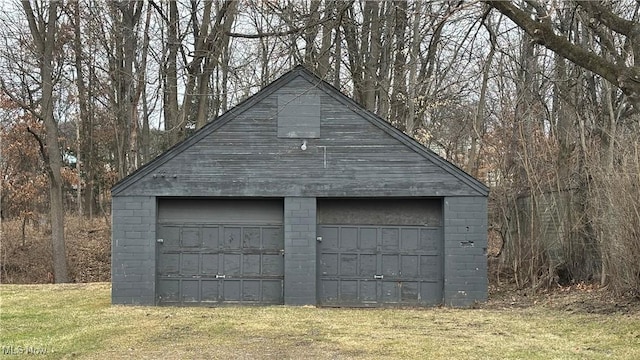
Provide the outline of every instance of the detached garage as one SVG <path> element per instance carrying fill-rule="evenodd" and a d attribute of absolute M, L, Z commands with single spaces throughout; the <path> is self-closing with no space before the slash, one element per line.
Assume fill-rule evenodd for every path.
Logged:
<path fill-rule="evenodd" d="M 487 298 L 486 252 L 487 187 L 371 113 L 304 68 L 297 67 L 114 186 L 112 190 L 112 298 L 113 304 L 177 305 L 268 305 L 272 304 L 371 307 L 386 306 L 467 306 Z"/>

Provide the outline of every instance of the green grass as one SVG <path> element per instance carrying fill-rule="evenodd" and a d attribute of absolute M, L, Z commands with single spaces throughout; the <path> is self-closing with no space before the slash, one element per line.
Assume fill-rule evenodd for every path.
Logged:
<path fill-rule="evenodd" d="M 330 309 L 307 307 L 248 307 L 190 308 L 111 306 L 109 283 L 70 285 L 0 285 L 0 351 L 0 356 L 8 358 L 45 358 L 34 354 L 2 355 L 2 351 L 47 350 L 46 358 L 126 359 L 135 358 L 186 359 L 190 358 L 217 359 L 384 359 L 388 358 L 439 359 L 640 359 L 640 313 L 602 315 L 571 312 L 538 305 L 525 308 L 489 309 Z"/>

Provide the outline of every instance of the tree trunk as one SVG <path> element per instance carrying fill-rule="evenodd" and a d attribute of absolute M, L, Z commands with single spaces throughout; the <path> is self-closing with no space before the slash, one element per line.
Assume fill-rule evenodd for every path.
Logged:
<path fill-rule="evenodd" d="M 196 99 L 198 105 L 196 117 L 196 129 L 203 127 L 208 121 L 209 107 L 211 95 L 210 94 L 210 78 L 215 68 L 219 65 L 220 57 L 228 41 L 228 35 L 235 20 L 237 5 L 237 1 L 226 1 L 218 11 L 216 17 L 216 21 L 209 34 L 205 36 L 206 38 L 203 49 L 206 53 L 204 60 L 204 68 L 197 78 L 198 86 L 198 93 Z"/>
<path fill-rule="evenodd" d="M 178 90 L 177 79 L 177 57 L 179 45 L 178 38 L 178 28 L 179 20 L 176 0 L 172 0 L 168 2 L 169 8 L 169 24 L 167 24 L 167 44 L 168 54 L 163 67 L 164 77 L 164 84 L 163 88 L 164 92 L 164 122 L 168 140 L 168 147 L 172 146 L 182 137 L 179 130 L 180 128 L 178 121 L 179 113 L 178 99 L 177 94 Z"/>
<path fill-rule="evenodd" d="M 416 97 L 417 99 L 416 82 L 417 70 L 420 48 L 422 41 L 422 37 L 420 34 L 420 21 L 421 17 L 422 3 L 418 1 L 415 4 L 414 15 L 412 27 L 412 36 L 409 59 L 409 65 L 407 107 L 407 115 L 405 121 L 405 131 L 409 136 L 413 136 L 416 126 Z"/>
<path fill-rule="evenodd" d="M 471 144 L 469 154 L 467 170 L 472 176 L 477 177 L 479 176 L 479 158 L 480 146 L 479 142 L 482 137 L 481 131 L 484 132 L 486 97 L 490 72 L 497 44 L 496 41 L 496 36 L 491 24 L 489 15 L 486 20 L 485 26 L 489 34 L 491 46 L 483 67 L 481 88 L 476 113 L 472 124 L 471 135 Z"/>
<path fill-rule="evenodd" d="M 76 83 L 78 94 L 78 98 L 79 116 L 77 120 L 77 137 L 76 168 L 78 177 L 77 196 L 78 215 L 83 217 L 83 200 L 82 195 L 83 183 L 85 178 L 83 171 L 85 164 L 85 151 L 86 147 L 85 142 L 88 140 L 84 138 L 88 124 L 89 113 L 87 105 L 87 90 L 85 85 L 85 81 L 83 67 L 83 49 L 81 29 L 80 3 L 76 1 L 74 12 L 74 47 L 75 57 Z"/>
<path fill-rule="evenodd" d="M 394 2 L 397 4 L 394 8 L 393 14 L 394 26 L 393 34 L 394 40 L 393 52 L 395 53 L 395 58 L 393 64 L 393 80 L 391 97 L 390 102 L 390 120 L 395 124 L 405 124 L 407 116 L 407 97 L 406 72 L 405 37 L 405 33 L 407 26 L 407 0 Z"/>
<path fill-rule="evenodd" d="M 64 283 L 69 281 L 67 265 L 64 231 L 63 181 L 61 176 L 62 160 L 58 138 L 58 130 L 57 123 L 54 117 L 53 94 L 53 69 L 55 41 L 57 26 L 57 1 L 51 1 L 49 5 L 48 16 L 46 20 L 40 15 L 35 15 L 29 1 L 23 1 L 22 5 L 28 20 L 32 37 L 39 56 L 38 62 L 42 88 L 41 111 L 40 116 L 45 123 L 46 137 L 44 143 L 45 150 L 43 154 L 46 169 L 50 183 L 50 203 L 51 235 L 53 255 L 54 279 L 56 283 Z"/>

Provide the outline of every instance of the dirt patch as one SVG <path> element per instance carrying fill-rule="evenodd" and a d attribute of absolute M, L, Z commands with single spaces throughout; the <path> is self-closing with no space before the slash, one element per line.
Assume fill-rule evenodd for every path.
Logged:
<path fill-rule="evenodd" d="M 30 223 L 26 224 L 23 231 L 22 220 L 3 220 L 0 241 L 0 283 L 54 283 L 51 245 L 50 240 L 50 230 L 46 224 Z M 75 217 L 67 217 L 65 224 L 65 233 L 69 271 L 70 277 L 73 282 L 101 282 L 110 281 L 111 239 L 110 228 L 103 217 L 91 220 Z"/>
<path fill-rule="evenodd" d="M 498 287 L 491 284 L 489 299 L 486 303 L 481 305 L 482 308 L 493 309 L 505 309 L 526 308 L 536 306 L 541 306 L 553 309 L 566 311 L 572 313 L 603 314 L 640 314 L 640 297 L 629 295 L 616 296 L 607 289 L 596 284 L 576 284 L 568 286 L 557 286 L 551 289 L 536 292 L 529 290 L 522 290 L 509 285 L 502 285 Z"/>

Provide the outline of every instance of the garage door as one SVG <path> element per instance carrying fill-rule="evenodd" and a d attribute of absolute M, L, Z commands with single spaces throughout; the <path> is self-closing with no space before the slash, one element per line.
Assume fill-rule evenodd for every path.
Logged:
<path fill-rule="evenodd" d="M 159 304 L 201 305 L 230 304 L 283 304 L 283 208 L 282 201 L 212 200 L 159 200 L 158 208 L 157 245 L 157 300 Z"/>
<path fill-rule="evenodd" d="M 319 201 L 318 209 L 319 217 L 319 267 L 318 271 L 319 303 L 325 306 L 423 306 L 441 304 L 443 284 L 441 206 L 439 200 L 424 200 L 420 201 L 408 200 L 381 201 L 367 200 Z"/>

